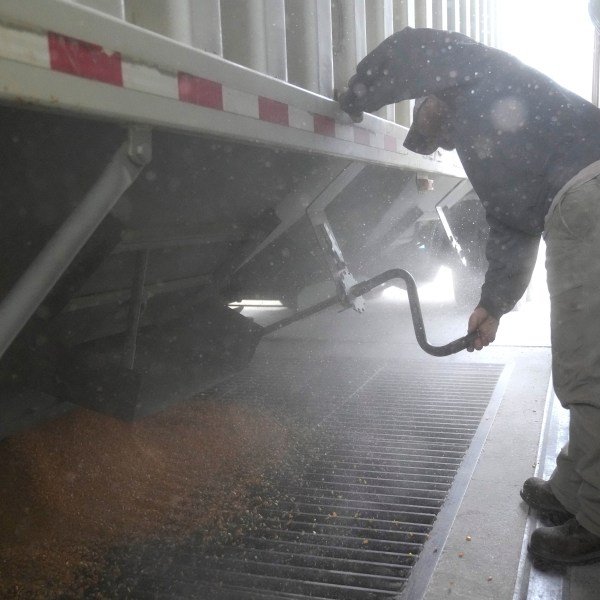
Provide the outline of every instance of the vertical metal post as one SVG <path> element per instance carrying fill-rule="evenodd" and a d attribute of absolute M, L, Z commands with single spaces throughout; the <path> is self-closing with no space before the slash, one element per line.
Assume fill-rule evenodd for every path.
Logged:
<path fill-rule="evenodd" d="M 366 16 L 367 34 L 367 52 L 371 51 L 385 39 L 393 33 L 393 4 L 392 0 L 371 0 L 369 6 L 369 11 Z M 377 115 L 387 120 L 394 121 L 395 110 L 394 105 L 388 105 L 377 111 Z"/>
<path fill-rule="evenodd" d="M 191 41 L 193 46 L 207 52 L 219 55 L 223 55 L 222 34 L 220 0 L 203 0 L 203 2 L 192 2 L 190 6 L 191 30 Z"/>
<path fill-rule="evenodd" d="M 488 0 L 479 0 L 479 41 L 485 44 L 489 44 L 488 17 Z"/>
<path fill-rule="evenodd" d="M 0 357 L 1 357 L 70 264 L 92 234 L 126 190 L 131 186 L 143 168 L 149 162 L 151 153 L 150 130 L 131 129 L 129 138 L 115 154 L 96 183 L 46 245 L 0 303 Z"/>
<path fill-rule="evenodd" d="M 284 0 L 264 0 L 264 17 L 263 26 L 265 33 L 266 67 L 266 73 L 281 80 L 287 80 L 287 60 L 286 37 L 285 8 L 285 4 Z"/>
<path fill-rule="evenodd" d="M 267 46 L 266 33 L 264 29 L 265 17 L 265 5 L 263 0 L 245 0 L 239 10 L 240 20 L 235 24 L 236 30 L 235 34 L 238 40 L 245 42 L 241 47 L 244 55 L 239 57 L 237 61 L 255 70 L 265 73 L 267 72 Z"/>
<path fill-rule="evenodd" d="M 385 39 L 393 33 L 394 28 L 393 5 L 393 0 L 372 0 L 369 4 L 369 10 L 366 15 L 367 37 L 367 52 L 371 51 Z"/>
<path fill-rule="evenodd" d="M 480 39 L 480 22 L 479 18 L 480 10 L 480 5 L 479 0 L 471 0 L 470 13 L 470 35 L 474 40 L 479 41 Z"/>
<path fill-rule="evenodd" d="M 242 2 L 221 2 L 223 41 L 223 54 L 227 59 L 255 70 L 285 80 L 287 75 L 285 13 L 284 0 L 246 0 Z"/>
<path fill-rule="evenodd" d="M 471 36 L 471 0 L 460 0 L 460 32 L 467 36 Z"/>
<path fill-rule="evenodd" d="M 326 207 L 359 175 L 365 166 L 359 163 L 352 163 L 337 176 L 324 191 L 313 200 L 306 210 L 307 215 L 315 232 L 319 245 L 322 250 L 329 269 L 337 288 L 341 299 L 347 298 L 349 290 L 356 283 L 354 278 L 349 271 L 341 250 L 330 225 L 325 212 Z M 354 309 L 361 313 L 364 309 L 364 300 L 356 298 L 351 301 Z"/>
<path fill-rule="evenodd" d="M 239 269 L 285 233 L 295 223 L 306 216 L 306 210 L 317 197 L 322 197 L 333 184 L 349 177 L 348 173 L 352 170 L 353 174 L 345 186 L 360 172 L 359 166 L 351 163 L 341 163 L 337 160 L 324 158 L 320 161 L 319 168 L 311 176 L 300 181 L 282 200 L 275 208 L 276 215 L 281 223 L 247 255 L 236 270 Z"/>
<path fill-rule="evenodd" d="M 394 0 L 394 30 L 399 31 L 407 27 L 415 27 L 415 4 L 414 0 Z M 395 105 L 395 122 L 408 128 L 411 124 L 412 112 L 411 107 L 412 101 L 403 101 Z"/>
<path fill-rule="evenodd" d="M 600 103 L 600 32 L 595 26 L 594 31 L 594 50 L 593 63 L 592 86 L 592 103 L 598 107 Z"/>
<path fill-rule="evenodd" d="M 432 25 L 434 29 L 448 30 L 448 0 L 433 0 L 432 9 Z"/>
<path fill-rule="evenodd" d="M 489 41 L 489 45 L 496 47 L 498 46 L 497 25 L 498 21 L 497 16 L 497 7 L 496 0 L 488 0 L 488 19 Z"/>
<path fill-rule="evenodd" d="M 131 295 L 129 303 L 128 322 L 128 332 L 124 350 L 123 363 L 124 367 L 130 369 L 134 367 L 139 326 L 144 298 L 144 290 L 148 260 L 149 254 L 149 250 L 141 250 L 136 252 L 134 272 L 132 282 Z"/>
<path fill-rule="evenodd" d="M 258 48 L 262 46 L 262 34 L 257 32 L 259 23 L 262 30 L 263 19 L 262 12 L 262 3 L 259 4 L 260 15 L 254 9 L 256 2 L 237 2 L 225 1 L 221 3 L 223 56 L 230 61 L 261 71 L 265 70 L 264 52 L 258 52 Z"/>
<path fill-rule="evenodd" d="M 137 25 L 188 45 L 192 44 L 190 0 L 127 0 L 126 11 L 127 20 Z"/>
<path fill-rule="evenodd" d="M 433 24 L 433 0 L 416 0 L 415 11 L 415 21 L 416 27 L 421 28 L 431 28 Z"/>
<path fill-rule="evenodd" d="M 447 0 L 447 12 L 448 29 L 451 31 L 460 31 L 460 21 L 459 0 Z"/>
<path fill-rule="evenodd" d="M 366 54 L 366 23 L 365 0 L 332 0 L 333 29 L 334 80 L 334 86 L 338 91 L 344 88 L 350 76 L 354 73 L 356 65 Z"/>
<path fill-rule="evenodd" d="M 393 4 L 394 22 L 394 31 L 399 31 L 407 27 L 415 27 L 415 4 L 414 0 L 394 0 Z"/>
<path fill-rule="evenodd" d="M 333 96 L 333 61 L 331 0 L 286 0 L 287 47 L 288 51 L 287 64 L 289 81 L 301 87 L 330 98 Z"/>

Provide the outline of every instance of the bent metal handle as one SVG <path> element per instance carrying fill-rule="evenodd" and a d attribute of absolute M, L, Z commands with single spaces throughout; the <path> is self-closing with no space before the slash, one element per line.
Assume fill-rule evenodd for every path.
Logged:
<path fill-rule="evenodd" d="M 352 287 L 349 292 L 351 296 L 356 297 L 361 296 L 378 286 L 393 279 L 401 278 L 405 281 L 416 339 L 420 347 L 429 354 L 438 357 L 449 356 L 469 347 L 478 336 L 476 331 L 442 346 L 436 346 L 429 343 L 426 336 L 417 288 L 415 281 L 411 274 L 403 269 L 397 268 L 388 270 L 368 280 L 359 283 Z"/>
<path fill-rule="evenodd" d="M 406 284 L 414 329 L 418 344 L 428 354 L 439 357 L 448 356 L 468 348 L 477 337 L 478 333 L 472 333 L 442 346 L 434 346 L 428 342 L 425 332 L 416 283 L 411 274 L 403 269 L 398 268 L 386 271 L 368 280 L 358 283 L 351 288 L 348 295 L 354 298 L 361 296 L 378 286 L 393 279 L 399 278 L 404 280 Z M 315 305 L 302 310 L 261 329 L 259 335 L 262 337 L 293 323 L 308 317 L 334 305 L 339 304 L 340 299 L 337 295 L 326 299 Z"/>

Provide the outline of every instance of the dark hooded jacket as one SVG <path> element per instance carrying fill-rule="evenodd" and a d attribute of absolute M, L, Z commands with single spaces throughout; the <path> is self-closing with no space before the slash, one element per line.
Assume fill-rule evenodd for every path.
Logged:
<path fill-rule="evenodd" d="M 531 278 L 546 214 L 557 191 L 584 167 L 600 159 L 600 111 L 596 107 L 505 52 L 480 44 L 461 34 L 436 30 L 407 28 L 392 35 L 359 63 L 356 75 L 349 81 L 349 91 L 340 101 L 342 108 L 351 114 L 374 111 L 386 104 L 433 94 L 447 103 L 453 114 L 453 140 L 462 165 L 485 209 L 490 231 L 486 252 L 489 265 L 482 291 L 480 305 L 496 318 L 509 311 L 523 294 Z M 364 93 L 354 94 L 362 88 Z"/>

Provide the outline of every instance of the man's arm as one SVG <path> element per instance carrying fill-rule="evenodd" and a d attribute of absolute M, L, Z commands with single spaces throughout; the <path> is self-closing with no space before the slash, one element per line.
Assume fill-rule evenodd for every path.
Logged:
<path fill-rule="evenodd" d="M 524 293 L 530 281 L 537 258 L 540 236 L 530 235 L 511 228 L 493 218 L 488 215 L 487 220 L 490 226 L 490 230 L 486 248 L 486 257 L 489 262 L 482 290 L 479 306 L 485 308 L 489 314 L 499 320 L 501 316 L 512 309 Z"/>
<path fill-rule="evenodd" d="M 501 316 L 511 310 L 524 293 L 530 281 L 536 262 L 540 240 L 539 236 L 532 236 L 509 228 L 489 216 L 490 232 L 486 249 L 486 254 L 489 264 L 482 290 L 480 302 L 469 318 L 468 325 L 468 333 L 477 331 L 479 334 L 468 351 L 480 350 L 495 340 Z"/>
<path fill-rule="evenodd" d="M 387 104 L 394 103 L 405 99 L 422 97 L 460 85 L 468 84 L 485 75 L 489 55 L 499 51 L 482 45 L 459 33 L 422 28 L 414 29 L 408 27 L 387 38 L 358 64 L 356 74 L 349 80 L 348 90 L 340 96 L 340 107 L 358 121 L 363 112 L 372 112 Z"/>

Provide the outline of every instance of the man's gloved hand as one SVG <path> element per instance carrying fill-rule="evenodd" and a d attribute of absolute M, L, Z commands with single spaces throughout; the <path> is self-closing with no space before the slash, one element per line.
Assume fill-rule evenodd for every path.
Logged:
<path fill-rule="evenodd" d="M 341 109 L 349 115 L 353 122 L 361 122 L 363 119 L 363 111 L 361 107 L 361 98 L 366 92 L 366 87 L 361 83 L 352 86 L 352 78 L 349 82 L 349 87 L 341 93 L 338 100 Z"/>
<path fill-rule="evenodd" d="M 499 320 L 489 314 L 485 308 L 479 306 L 474 310 L 469 319 L 468 324 L 468 333 L 477 332 L 478 336 L 474 341 L 472 346 L 466 348 L 470 352 L 476 350 L 480 351 L 485 346 L 487 346 L 495 340 L 496 335 L 499 325 Z"/>
<path fill-rule="evenodd" d="M 358 64 L 356 74 L 349 80 L 347 89 L 339 96 L 339 103 L 342 110 L 349 114 L 355 122 L 362 120 L 362 112 L 374 112 L 385 105 L 396 102 L 403 98 L 401 92 L 403 83 L 398 76 L 401 69 L 401 61 L 407 59 L 402 57 L 405 44 L 400 43 L 401 39 L 395 34 L 385 40 Z"/>

